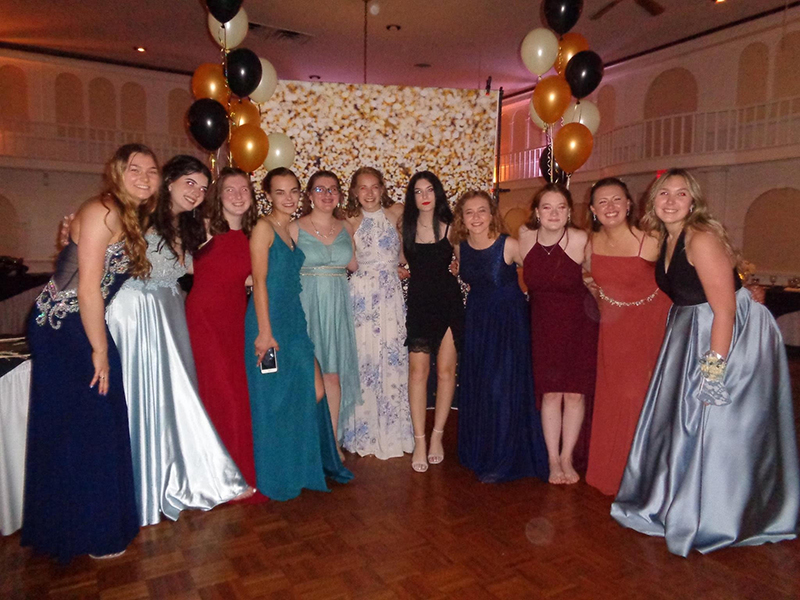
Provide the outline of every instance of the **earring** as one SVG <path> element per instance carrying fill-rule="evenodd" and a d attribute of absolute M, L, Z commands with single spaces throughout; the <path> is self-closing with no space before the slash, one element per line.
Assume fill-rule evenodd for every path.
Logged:
<path fill-rule="evenodd" d="M 567 224 L 568 228 L 571 224 L 571 212 L 568 212 Z"/>
<path fill-rule="evenodd" d="M 538 228 L 540 224 L 540 220 L 538 216 L 536 216 L 535 219 L 536 227 Z"/>
<path fill-rule="evenodd" d="M 630 205 L 627 209 L 626 214 L 626 216 L 630 216 L 631 212 Z"/>
<path fill-rule="evenodd" d="M 315 206 L 313 200 L 310 200 L 310 206 L 312 210 L 316 207 Z"/>
<path fill-rule="evenodd" d="M 690 207 L 690 211 L 689 209 L 690 214 L 693 213 L 694 209 L 694 205 L 693 203 Z"/>
<path fill-rule="evenodd" d="M 597 222 L 597 217 L 595 213 L 592 213 L 592 218 L 593 222 Z"/>

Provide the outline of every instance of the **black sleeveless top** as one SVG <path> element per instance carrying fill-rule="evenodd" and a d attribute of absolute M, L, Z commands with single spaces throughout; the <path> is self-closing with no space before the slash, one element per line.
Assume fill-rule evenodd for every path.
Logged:
<path fill-rule="evenodd" d="M 706 303 L 707 299 L 696 269 L 690 264 L 686 255 L 685 242 L 686 230 L 679 235 L 669 267 L 665 270 L 665 260 L 667 241 L 665 236 L 656 265 L 655 277 L 658 287 L 669 296 L 675 305 L 682 306 L 688 306 Z M 741 282 L 735 267 L 732 272 L 735 288 L 737 292 L 741 287 Z"/>

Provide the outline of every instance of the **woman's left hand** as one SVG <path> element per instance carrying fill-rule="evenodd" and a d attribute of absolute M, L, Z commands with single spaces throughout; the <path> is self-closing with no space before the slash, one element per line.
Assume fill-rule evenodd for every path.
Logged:
<path fill-rule="evenodd" d="M 109 387 L 108 378 L 110 369 L 109 366 L 107 350 L 101 351 L 92 350 L 92 362 L 95 370 L 94 375 L 90 383 L 90 388 L 91 388 L 98 384 L 98 393 L 103 396 L 107 395 Z"/>

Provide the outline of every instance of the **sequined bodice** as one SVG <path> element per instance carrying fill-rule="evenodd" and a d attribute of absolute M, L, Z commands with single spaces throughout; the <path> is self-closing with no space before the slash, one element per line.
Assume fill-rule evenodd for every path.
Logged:
<path fill-rule="evenodd" d="M 364 211 L 362 221 L 354 236 L 358 266 L 358 272 L 365 271 L 396 270 L 399 256 L 400 240 L 397 230 L 387 217 L 382 209 L 371 213 Z"/>
<path fill-rule="evenodd" d="M 124 284 L 125 288 L 145 289 L 157 287 L 171 287 L 177 292 L 179 288 L 177 280 L 186 274 L 192 263 L 191 255 L 187 254 L 185 258 L 185 265 L 181 263 L 159 233 L 151 231 L 144 236 L 147 243 L 147 257 L 152 267 L 149 278 L 145 279 L 130 279 Z"/>

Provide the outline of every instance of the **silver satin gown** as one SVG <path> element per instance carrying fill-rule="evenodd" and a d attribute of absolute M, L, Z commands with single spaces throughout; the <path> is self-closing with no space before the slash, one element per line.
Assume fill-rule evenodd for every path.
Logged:
<path fill-rule="evenodd" d="M 246 489 L 246 483 L 221 441 L 210 420 L 198 395 L 195 368 L 185 316 L 184 299 L 176 280 L 186 273 L 186 268 L 177 261 L 168 247 L 156 232 L 145 235 L 148 245 L 147 256 L 152 265 L 150 279 L 128 279 L 109 306 L 106 316 L 109 329 L 121 356 L 124 386 L 128 408 L 136 497 L 141 526 L 159 523 L 162 514 L 176 521 L 180 511 L 186 509 L 208 510 L 235 497 Z"/>
<path fill-rule="evenodd" d="M 704 292 L 686 288 L 699 286 L 696 272 L 686 259 L 680 238 L 668 274 L 664 273 L 663 252 L 656 269 L 659 286 L 674 299 L 662 348 L 639 421 L 620 489 L 611 509 L 611 515 L 622 525 L 652 536 L 664 536 L 670 552 L 686 557 L 693 548 L 704 554 L 728 546 L 756 545 L 796 538 L 800 505 L 800 479 L 790 380 L 785 350 L 777 325 L 766 307 L 753 301 L 749 291 L 743 288 L 736 291 L 736 317 L 724 383 L 732 402 L 725 406 L 706 406 L 695 398 L 701 379 L 698 360 L 709 348 L 713 313 L 707 301 L 691 305 L 691 296 L 704 301 Z"/>

